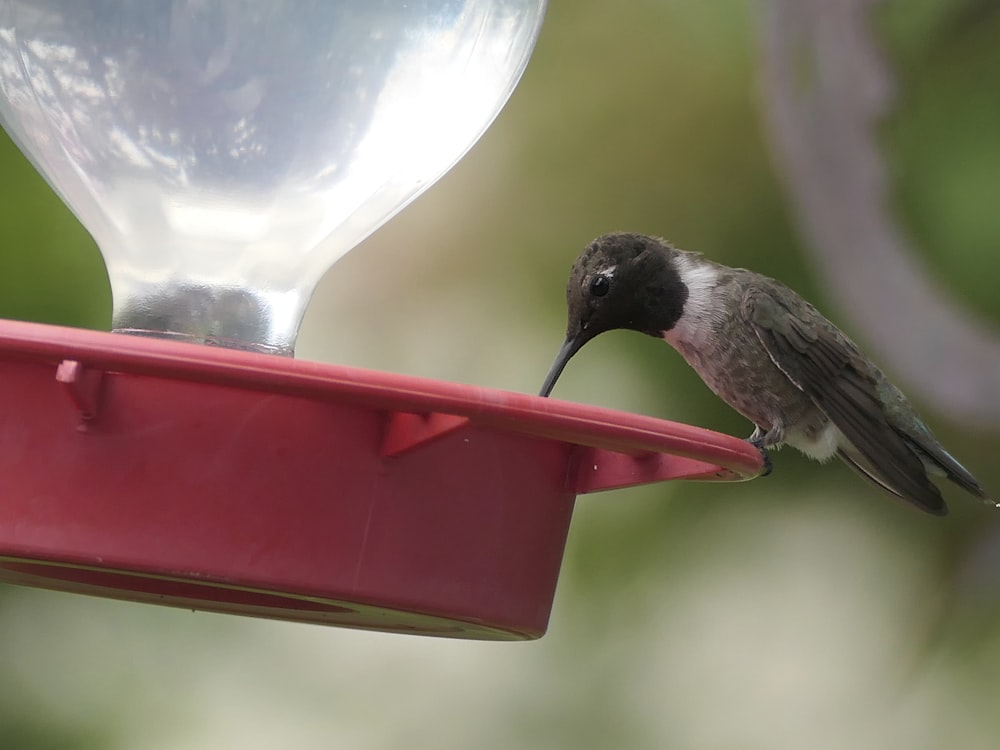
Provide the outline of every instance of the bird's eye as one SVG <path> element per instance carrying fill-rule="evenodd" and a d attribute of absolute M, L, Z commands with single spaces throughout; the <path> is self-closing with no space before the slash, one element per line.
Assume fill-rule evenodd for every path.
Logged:
<path fill-rule="evenodd" d="M 590 295 L 597 297 L 602 297 L 606 295 L 610 288 L 610 281 L 608 277 L 604 275 L 598 275 L 593 278 L 590 284 Z"/>

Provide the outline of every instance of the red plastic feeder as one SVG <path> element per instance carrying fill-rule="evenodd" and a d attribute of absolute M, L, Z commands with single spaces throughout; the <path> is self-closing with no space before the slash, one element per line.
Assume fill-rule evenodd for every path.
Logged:
<path fill-rule="evenodd" d="M 742 440 L 691 426 L 524 394 L 176 342 L 0 320 L 0 563 L 0 581 L 195 609 L 367 629 L 483 639 L 536 639 L 546 630 L 575 495 L 669 479 L 740 480 L 760 473 L 758 452 Z"/>
<path fill-rule="evenodd" d="M 575 495 L 672 478 L 728 480 L 752 477 L 762 469 L 757 451 L 743 441 L 684 425 L 520 394 L 165 340 L 0 321 L 0 581 L 190 608 L 369 629 L 492 639 L 538 638 L 547 624 Z M 416 4 L 325 1 L 302 11 L 233 12 L 225 2 L 182 4 L 166 15 L 152 4 L 9 0 L 0 12 L 12 32 L 3 52 L 17 63 L 0 66 L 0 123 L 94 236 L 105 260 L 114 302 L 112 328 L 290 355 L 311 292 L 326 269 L 435 181 L 471 147 L 503 106 L 524 69 L 541 26 L 545 0 L 438 0 Z"/>

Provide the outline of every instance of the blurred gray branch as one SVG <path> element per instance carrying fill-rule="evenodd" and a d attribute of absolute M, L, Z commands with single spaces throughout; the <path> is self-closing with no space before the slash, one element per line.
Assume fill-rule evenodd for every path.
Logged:
<path fill-rule="evenodd" d="M 876 125 L 892 103 L 893 84 L 888 64 L 881 54 L 871 29 L 870 10 L 880 0 L 768 0 L 762 16 L 764 101 L 766 124 L 772 148 L 809 247 L 835 301 L 869 342 L 878 359 L 913 395 L 962 421 L 995 426 L 1000 424 L 1000 338 L 988 326 L 955 303 L 914 254 L 906 235 L 891 216 L 888 179 L 878 144 Z"/>

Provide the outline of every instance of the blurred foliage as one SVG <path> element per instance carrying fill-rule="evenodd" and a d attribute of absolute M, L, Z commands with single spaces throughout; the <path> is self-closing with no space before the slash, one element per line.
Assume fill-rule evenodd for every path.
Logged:
<path fill-rule="evenodd" d="M 824 705 L 846 708 L 832 723 L 864 747 L 936 747 L 934 741 L 906 742 L 912 725 L 949 740 L 961 722 L 965 747 L 985 747 L 1000 728 L 992 669 L 1000 665 L 1000 543 L 990 511 L 949 491 L 954 516 L 942 522 L 900 509 L 839 466 L 818 467 L 788 451 L 778 454 L 773 477 L 741 485 L 687 484 L 580 498 L 573 525 L 551 634 L 540 644 L 468 651 L 468 645 L 374 640 L 352 689 L 365 694 L 364 677 L 378 681 L 361 713 L 368 723 L 404 728 L 437 723 L 437 714 L 409 718 L 394 701 L 444 693 L 443 703 L 494 708 L 494 719 L 480 717 L 479 747 L 656 747 L 664 736 L 676 747 L 838 747 L 824 742 L 788 744 L 746 728 L 740 742 L 697 742 L 723 734 L 682 734 L 694 716 L 720 716 L 740 727 L 756 726 L 723 697 L 729 684 L 748 686 L 739 698 L 773 724 L 821 715 Z M 619 228 L 664 235 L 682 247 L 780 278 L 825 309 L 823 282 L 808 265 L 762 137 L 756 78 L 756 6 L 743 0 L 639 0 L 625 6 L 595 2 L 552 2 L 536 53 L 510 104 L 481 142 L 440 184 L 339 264 L 317 295 L 308 338 L 316 352 L 339 361 L 527 390 L 537 387 L 564 331 L 564 276 L 577 253 L 593 236 Z M 891 0 L 878 8 L 878 27 L 897 75 L 898 101 L 883 129 L 901 220 L 938 276 L 985 316 L 1000 322 L 1000 297 L 994 290 L 1000 217 L 992 202 L 1000 190 L 1000 11 L 987 0 Z M 295 708 L 274 689 L 254 704 L 252 691 L 298 679 L 310 687 L 341 676 L 325 662 L 370 641 L 359 635 L 222 620 L 181 620 L 176 612 L 155 610 L 134 620 L 133 657 L 147 668 L 144 700 L 227 696 L 263 722 Z M 0 138 L 0 317 L 107 329 L 111 297 L 98 252 L 84 231 L 7 139 Z M 715 398 L 672 351 L 647 337 L 623 333 L 599 338 L 579 354 L 560 382 L 560 395 L 746 435 L 748 424 Z M 17 649 L 23 674 L 37 668 L 34 699 L 0 714 L 0 747 L 125 747 L 136 736 L 110 717 L 130 713 L 132 691 L 114 686 L 99 720 L 43 718 L 67 691 L 44 687 L 74 665 L 50 663 L 40 638 L 21 650 L 0 638 L 0 664 Z M 74 617 L 123 617 L 122 610 L 48 594 L 19 597 L 0 591 L 0 635 L 14 608 L 63 623 L 67 659 L 96 660 L 115 650 Z M 941 439 L 993 489 L 1000 488 L 999 436 L 974 435 L 923 404 Z M 902 653 L 899 682 L 861 684 L 879 665 L 875 649 Z M 234 677 L 214 692 L 197 693 L 198 674 L 208 683 L 224 661 Z M 436 671 L 449 652 L 493 672 Z M 872 717 L 861 704 L 885 687 L 885 716 Z M 336 715 L 336 700 L 304 700 L 316 716 Z M 330 649 L 296 658 L 295 638 Z M 407 690 L 406 668 L 430 670 L 410 679 L 433 689 Z M 0 697 L 19 692 L 16 676 L 3 675 Z M 849 663 L 859 684 L 830 677 Z M 186 637 L 213 629 L 190 655 Z M 641 708 L 662 694 L 677 704 Z M 655 736 L 645 723 L 658 718 L 665 727 Z M 781 650 L 802 648 L 804 665 Z M 479 699 L 479 682 L 497 683 Z M 164 660 L 182 674 L 163 676 Z M 373 725 L 371 737 L 392 737 Z"/>
<path fill-rule="evenodd" d="M 0 215 L 3 247 L 0 256 L 0 317 L 107 330 L 110 323 L 110 288 L 98 249 L 85 230 L 3 132 L 0 137 Z"/>
<path fill-rule="evenodd" d="M 966 302 L 996 319 L 997 295 L 992 274 L 983 272 L 997 257 L 1000 246 L 1000 211 L 996 210 L 996 196 L 1000 190 L 1000 138 L 996 138 L 1000 114 L 1000 91 L 994 83 L 1000 67 L 1000 5 L 982 1 L 923 0 L 887 3 L 880 21 L 897 76 L 898 105 L 885 126 L 885 143 L 893 160 L 895 193 L 901 217 L 914 242 L 933 265 L 934 272 Z"/>

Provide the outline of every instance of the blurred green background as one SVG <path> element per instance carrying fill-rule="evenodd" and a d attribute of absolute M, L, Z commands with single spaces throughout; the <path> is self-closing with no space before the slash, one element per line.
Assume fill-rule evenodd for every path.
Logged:
<path fill-rule="evenodd" d="M 405 744 L 445 748 L 996 748 L 1000 738 L 1000 519 L 998 512 L 947 489 L 952 516 L 937 520 L 892 503 L 839 465 L 817 466 L 788 450 L 776 456 L 774 475 L 745 485 L 670 484 L 579 498 L 548 636 L 530 644 L 481 644 L 351 632 L 179 611 L 10 587 L 0 588 L 0 748 L 381 748 Z M 744 0 L 638 0 L 625 4 L 552 2 L 534 58 L 508 106 L 472 152 L 428 193 L 333 268 L 314 297 L 299 344 L 298 356 L 529 392 L 536 391 L 563 337 L 565 276 L 576 254 L 593 236 L 619 228 L 663 235 L 685 248 L 779 277 L 842 321 L 822 278 L 810 263 L 763 134 L 758 5 Z M 1000 87 L 1000 5 L 974 0 L 891 0 L 874 11 L 875 27 L 897 77 L 896 106 L 879 130 L 893 176 L 894 211 L 933 274 L 969 309 L 1000 330 Z M 8 140 L 0 138 L 0 317 L 107 329 L 111 295 L 101 258 L 90 238 Z M 668 346 L 624 331 L 599 338 L 576 356 L 557 387 L 556 396 L 688 422 L 743 436 L 750 426 L 713 396 Z M 928 402 L 918 405 L 944 442 L 994 493 L 1000 493 L 1000 430 L 973 429 Z M 906 391 L 907 373 L 889 372 Z"/>

